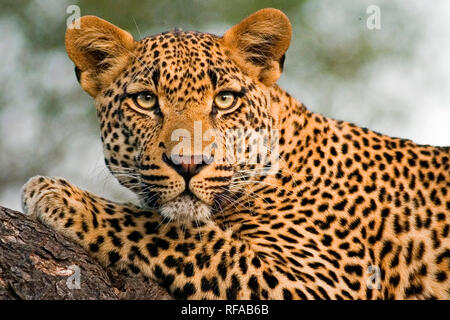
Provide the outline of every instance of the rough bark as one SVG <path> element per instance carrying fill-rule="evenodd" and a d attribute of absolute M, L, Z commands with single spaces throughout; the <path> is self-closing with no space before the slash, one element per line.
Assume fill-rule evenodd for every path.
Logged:
<path fill-rule="evenodd" d="M 47 227 L 18 212 L 0 207 L 0 299 L 125 299 L 171 299 L 166 291 L 153 282 L 147 282 L 142 278 L 122 275 L 111 269 L 105 269 L 89 256 L 85 250 Z M 76 267 L 80 270 L 80 285 L 78 289 L 73 280 Z"/>

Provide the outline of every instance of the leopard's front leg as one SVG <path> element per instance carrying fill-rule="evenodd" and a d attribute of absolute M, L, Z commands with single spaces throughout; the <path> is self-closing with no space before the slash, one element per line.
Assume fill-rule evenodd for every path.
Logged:
<path fill-rule="evenodd" d="M 248 242 L 236 238 L 229 232 L 224 231 L 211 221 L 184 225 L 175 222 L 163 223 L 160 214 L 132 206 L 114 203 L 77 188 L 64 180 L 44 177 L 34 177 L 27 182 L 23 189 L 23 201 L 24 211 L 82 245 L 105 266 L 112 265 L 117 268 L 126 270 L 132 273 L 142 273 L 146 276 L 159 282 L 171 292 L 176 298 L 209 299 L 226 298 L 230 299 L 269 298 L 282 298 L 284 292 L 275 276 L 275 271 L 264 257 L 258 257 Z"/>

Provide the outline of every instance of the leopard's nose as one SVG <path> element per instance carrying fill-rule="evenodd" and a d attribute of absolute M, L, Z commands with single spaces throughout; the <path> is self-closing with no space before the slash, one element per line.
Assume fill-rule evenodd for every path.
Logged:
<path fill-rule="evenodd" d="M 167 163 L 171 167 L 177 171 L 184 179 L 187 187 L 191 178 L 200 172 L 203 168 L 207 166 L 210 161 L 206 161 L 203 155 L 193 156 L 173 156 L 169 157 L 164 152 L 163 157 L 163 161 Z"/>

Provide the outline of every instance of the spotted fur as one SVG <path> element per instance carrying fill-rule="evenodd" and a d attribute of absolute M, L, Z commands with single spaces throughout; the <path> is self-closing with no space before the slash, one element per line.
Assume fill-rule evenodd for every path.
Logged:
<path fill-rule="evenodd" d="M 264 9 L 254 14 L 220 37 L 206 33 L 173 31 L 134 41 L 128 33 L 98 18 L 82 17 L 80 30 L 69 29 L 66 39 L 68 53 L 76 65 L 82 87 L 95 98 L 107 166 L 121 183 L 139 195 L 142 206 L 115 203 L 82 190 L 62 179 L 35 176 L 23 187 L 23 200 L 25 211 L 82 245 L 103 264 L 133 274 L 141 274 L 157 281 L 177 298 L 204 299 L 450 299 L 450 148 L 423 146 L 404 139 L 392 138 L 346 122 L 333 120 L 312 112 L 276 85 L 290 38 L 290 24 L 285 15 L 274 9 Z M 279 130 L 280 166 L 274 173 L 263 170 L 268 163 L 263 161 L 254 165 L 232 163 L 226 159 L 219 164 L 216 158 L 187 180 L 164 157 L 175 147 L 170 134 L 179 127 L 192 133 L 194 121 L 200 121 L 204 127 L 219 130 L 246 128 Z M 138 109 L 131 96 L 140 91 L 153 91 L 159 99 L 159 106 L 151 110 Z M 214 107 L 214 96 L 222 90 L 234 90 L 237 95 L 237 103 L 231 110 L 223 111 Z"/>

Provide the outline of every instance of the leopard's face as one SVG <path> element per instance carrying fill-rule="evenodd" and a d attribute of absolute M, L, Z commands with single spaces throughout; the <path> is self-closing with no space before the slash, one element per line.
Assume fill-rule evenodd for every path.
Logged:
<path fill-rule="evenodd" d="M 256 149 L 248 146 L 267 138 L 271 125 L 271 118 L 269 110 L 270 99 L 267 95 L 267 88 L 250 77 L 228 57 L 228 49 L 223 44 L 221 38 L 209 34 L 175 31 L 146 38 L 139 42 L 128 65 L 113 84 L 104 90 L 98 99 L 100 108 L 98 113 L 102 127 L 102 137 L 106 162 L 110 170 L 122 184 L 136 193 L 145 206 L 159 209 L 162 214 L 170 219 L 197 211 L 197 216 L 192 218 L 208 217 L 221 202 L 233 196 L 234 189 L 230 187 L 238 173 L 264 165 L 264 159 L 254 154 Z"/>
<path fill-rule="evenodd" d="M 251 178 L 250 172 L 266 173 L 265 168 L 273 163 L 272 146 L 277 136 L 271 131 L 277 111 L 271 110 L 270 90 L 280 75 L 285 53 L 291 40 L 291 27 L 288 18 L 276 9 L 263 9 L 231 28 L 221 37 L 205 33 L 173 31 L 135 41 L 131 34 L 98 17 L 84 16 L 79 26 L 74 25 L 66 34 L 66 48 L 70 58 L 74 61 L 78 80 L 85 91 L 95 98 L 100 125 L 106 164 L 119 181 L 138 195 L 145 206 L 159 209 L 164 216 L 170 219 L 183 216 L 193 218 L 208 217 L 216 206 L 225 199 L 233 198 L 237 180 Z M 197 217 L 188 215 L 197 212 Z"/>

